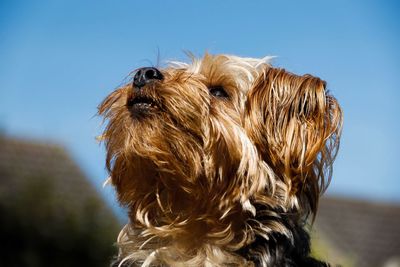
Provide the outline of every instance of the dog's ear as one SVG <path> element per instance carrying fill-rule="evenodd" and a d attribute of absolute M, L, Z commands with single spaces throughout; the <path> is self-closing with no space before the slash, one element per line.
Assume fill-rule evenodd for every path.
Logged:
<path fill-rule="evenodd" d="M 324 191 L 329 184 L 332 164 L 338 148 L 342 122 L 342 112 L 335 98 L 328 94 L 326 90 L 326 83 L 320 79 L 310 75 L 298 76 L 282 69 L 267 66 L 265 70 L 255 82 L 253 88 L 249 91 L 246 106 L 245 128 L 265 161 L 274 169 L 277 176 L 284 181 L 288 188 L 288 194 L 297 196 L 302 204 L 306 203 L 307 207 L 301 207 L 315 214 L 320 193 Z"/>

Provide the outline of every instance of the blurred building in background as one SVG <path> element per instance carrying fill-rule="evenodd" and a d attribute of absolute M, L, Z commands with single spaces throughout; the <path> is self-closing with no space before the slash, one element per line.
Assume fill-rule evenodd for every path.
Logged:
<path fill-rule="evenodd" d="M 2 249 L 0 251 L 0 266 L 25 266 L 29 267 L 44 266 L 109 266 L 112 258 L 117 252 L 114 243 L 121 227 L 116 217 L 65 150 L 59 146 L 13 138 L 0 135 L 0 237 Z M 321 201 L 313 232 L 313 245 L 315 256 L 334 264 L 339 264 L 344 267 L 400 267 L 400 205 L 369 202 L 335 197 L 324 197 Z"/>
<path fill-rule="evenodd" d="M 329 263 L 338 264 L 344 267 L 350 266 L 365 267 L 400 267 L 400 204 L 380 203 L 345 198 L 331 197 L 323 197 L 321 200 L 315 224 L 314 239 L 318 256 L 322 259 L 326 259 Z"/>
<path fill-rule="evenodd" d="M 0 266 L 27 266 L 31 267 L 56 266 L 109 266 L 111 259 L 117 252 L 114 245 L 120 226 L 117 219 L 84 175 L 65 150 L 59 146 L 11 138 L 0 135 L 0 238 L 1 242 L 0 259 Z"/>

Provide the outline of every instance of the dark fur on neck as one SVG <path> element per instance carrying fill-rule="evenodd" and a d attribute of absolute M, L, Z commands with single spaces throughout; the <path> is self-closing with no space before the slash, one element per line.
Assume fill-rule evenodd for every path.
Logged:
<path fill-rule="evenodd" d="M 280 217 L 269 218 L 257 216 L 259 221 L 273 220 L 277 221 L 287 229 L 291 233 L 291 238 L 279 232 L 275 232 L 270 235 L 268 240 L 260 236 L 256 236 L 255 241 L 237 252 L 239 254 L 248 260 L 254 262 L 256 266 L 264 266 L 260 263 L 263 262 L 266 266 L 289 267 L 329 267 L 330 265 L 313 258 L 310 255 L 310 237 L 305 228 L 307 221 L 305 220 L 299 220 L 294 214 L 286 213 L 281 213 Z"/>

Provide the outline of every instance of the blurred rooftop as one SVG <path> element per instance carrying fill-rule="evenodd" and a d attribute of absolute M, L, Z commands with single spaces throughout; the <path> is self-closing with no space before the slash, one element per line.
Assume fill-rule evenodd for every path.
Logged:
<path fill-rule="evenodd" d="M 59 145 L 0 136 L 0 222 L 1 226 L 0 237 L 4 245 L 0 253 L 0 266 L 109 266 L 112 256 L 116 253 L 116 249 L 113 245 L 120 227 L 117 219 L 113 213 L 66 151 Z"/>
<path fill-rule="evenodd" d="M 339 258 L 348 260 L 345 263 L 350 263 L 355 266 L 369 267 L 400 266 L 400 205 L 395 203 L 375 202 L 337 197 L 323 197 L 321 200 L 315 224 L 317 231 L 316 235 L 325 243 L 330 245 L 326 254 L 321 256 L 324 258 L 330 258 L 329 262 L 335 262 L 343 264 L 343 262 L 337 262 Z"/>

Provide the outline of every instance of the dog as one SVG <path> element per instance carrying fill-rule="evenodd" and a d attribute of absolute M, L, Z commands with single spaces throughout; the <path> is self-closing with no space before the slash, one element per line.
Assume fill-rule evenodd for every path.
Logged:
<path fill-rule="evenodd" d="M 171 62 L 164 68 L 147 67 L 138 69 L 130 76 L 132 81 L 112 92 L 99 106 L 99 115 L 103 117 L 106 124 L 101 138 L 106 146 L 106 166 L 120 203 L 127 208 L 130 221 L 118 235 L 119 254 L 114 266 L 285 266 L 329 266 L 310 256 L 309 228 L 317 211 L 319 197 L 329 184 L 333 162 L 338 149 L 342 124 L 342 111 L 337 101 L 326 89 L 326 82 L 311 75 L 297 75 L 271 65 L 271 56 L 259 59 L 207 54 L 202 59 L 191 57 L 191 63 Z"/>

